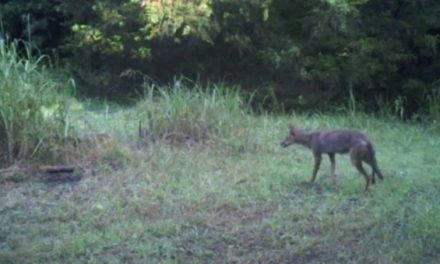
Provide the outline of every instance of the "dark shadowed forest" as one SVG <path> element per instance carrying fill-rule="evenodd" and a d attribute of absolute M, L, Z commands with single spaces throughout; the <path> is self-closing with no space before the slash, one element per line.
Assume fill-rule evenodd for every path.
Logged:
<path fill-rule="evenodd" d="M 367 111 L 389 110 L 405 118 L 417 115 L 438 115 L 440 65 L 438 52 L 440 28 L 440 2 L 433 0 L 309 0 L 253 0 L 245 1 L 223 0 L 158 0 L 106 1 L 102 0 L 82 1 L 54 1 L 2 0 L 0 6 L 3 35 L 10 39 L 31 40 L 32 48 L 51 57 L 53 63 L 60 64 L 74 76 L 81 94 L 110 98 L 130 95 L 141 89 L 145 83 L 163 85 L 175 80 L 176 76 L 203 83 L 220 82 L 240 87 L 254 96 L 256 104 L 270 110 L 291 109 L 327 109 L 335 106 L 345 106 L 354 99 Z"/>

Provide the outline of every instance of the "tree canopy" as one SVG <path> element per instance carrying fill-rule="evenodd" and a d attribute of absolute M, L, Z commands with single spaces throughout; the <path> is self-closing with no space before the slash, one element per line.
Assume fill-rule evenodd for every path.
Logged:
<path fill-rule="evenodd" d="M 0 9 L 3 31 L 12 38 L 30 39 L 41 51 L 56 56 L 68 66 L 90 94 L 107 95 L 127 94 L 137 90 L 145 82 L 166 83 L 177 75 L 200 81 L 219 81 L 236 84 L 251 92 L 256 92 L 260 98 L 269 97 L 288 108 L 324 108 L 334 103 L 346 102 L 352 95 L 370 110 L 385 104 L 404 115 L 422 112 L 429 113 L 438 101 L 440 94 L 438 71 L 440 67 L 438 54 L 440 27 L 440 2 L 433 0 L 249 0 L 245 1 L 223 0 L 123 0 L 59 1 L 41 0 L 37 1 L 16 0 L 1 2 Z"/>

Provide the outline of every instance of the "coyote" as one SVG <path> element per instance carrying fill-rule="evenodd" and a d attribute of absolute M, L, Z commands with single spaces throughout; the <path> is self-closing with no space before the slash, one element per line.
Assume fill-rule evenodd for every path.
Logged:
<path fill-rule="evenodd" d="M 349 153 L 352 163 L 364 177 L 366 182 L 365 191 L 369 188 L 370 180 L 373 185 L 375 182 L 375 174 L 377 174 L 380 179 L 384 179 L 378 167 L 373 146 L 367 137 L 359 131 L 347 130 L 337 130 L 325 132 L 317 130 L 313 131 L 306 131 L 295 125 L 290 125 L 289 134 L 285 140 L 280 143 L 283 148 L 293 144 L 300 144 L 312 150 L 315 159 L 311 182 L 312 183 L 315 181 L 316 175 L 321 163 L 321 157 L 323 153 L 328 154 L 331 164 L 331 175 L 335 177 L 335 153 L 342 154 Z M 362 164 L 362 160 L 372 167 L 371 179 L 365 170 Z"/>

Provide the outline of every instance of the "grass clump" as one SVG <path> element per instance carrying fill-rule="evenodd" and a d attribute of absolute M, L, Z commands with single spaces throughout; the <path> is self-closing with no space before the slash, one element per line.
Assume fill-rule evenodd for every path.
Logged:
<path fill-rule="evenodd" d="M 18 159 L 22 159 L 46 156 L 51 153 L 53 143 L 60 144 L 56 140 L 60 140 L 67 135 L 68 130 L 67 123 L 67 97 L 60 92 L 65 91 L 66 85 L 55 79 L 43 63 L 45 57 L 41 56 L 36 58 L 32 56 L 30 47 L 24 42 L 8 42 L 0 36 L 0 154 L 0 162 L 6 162 L 10 163 Z M 25 48 L 26 56 L 20 56 L 18 47 L 22 44 Z"/>

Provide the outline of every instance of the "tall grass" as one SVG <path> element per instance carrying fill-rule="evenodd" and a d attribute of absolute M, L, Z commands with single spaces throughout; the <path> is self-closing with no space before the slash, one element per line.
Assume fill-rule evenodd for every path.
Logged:
<path fill-rule="evenodd" d="M 63 137 L 67 132 L 66 122 L 67 112 L 67 97 L 59 93 L 67 84 L 60 83 L 51 74 L 49 69 L 43 63 L 45 56 L 33 57 L 29 46 L 23 42 L 14 42 L 10 43 L 0 37 L 0 158 L 0 162 L 12 162 L 18 159 L 38 157 L 47 152 L 43 150 L 51 140 Z M 19 46 L 24 46 L 24 56 L 20 56 Z"/>
<path fill-rule="evenodd" d="M 440 86 L 439 82 L 435 82 L 436 88 L 437 89 L 433 89 L 431 93 L 426 96 L 426 100 L 427 112 L 428 116 L 434 121 L 439 122 L 440 120 Z"/>
<path fill-rule="evenodd" d="M 243 103 L 238 91 L 228 88 L 215 86 L 203 88 L 197 84 L 189 88 L 181 85 L 177 80 L 173 85 L 163 88 L 159 88 L 155 86 L 149 86 L 146 90 L 144 98 L 138 105 L 136 109 L 140 123 L 140 135 L 145 138 L 151 140 L 164 139 L 175 143 L 190 142 L 200 142 L 209 140 L 218 135 L 226 135 L 235 127 L 243 122 L 248 106 Z"/>

